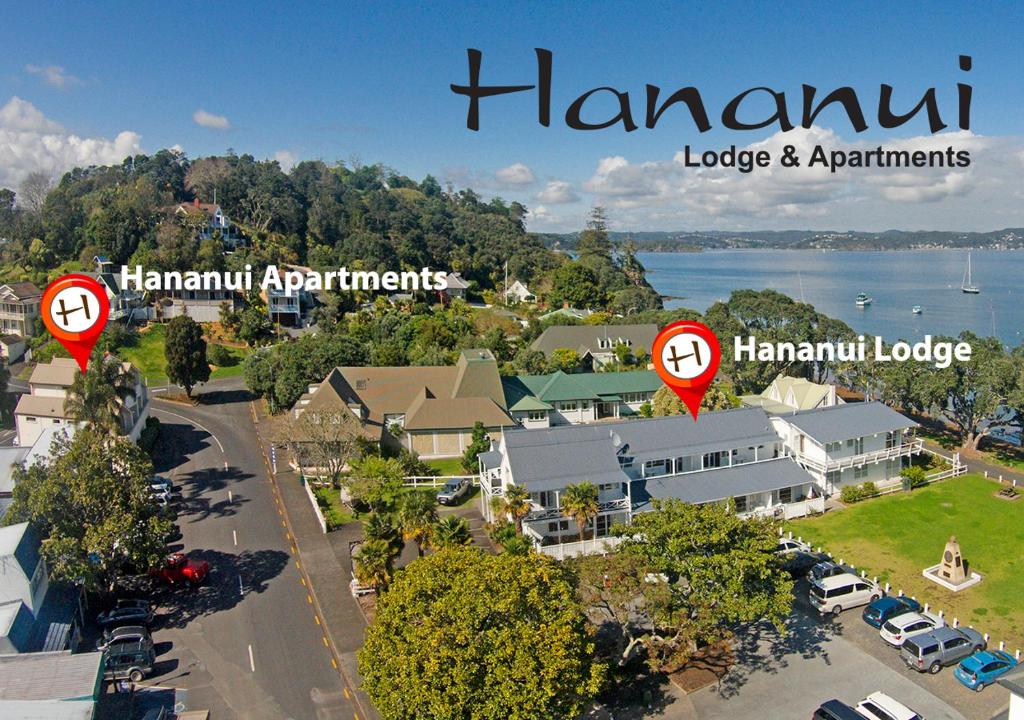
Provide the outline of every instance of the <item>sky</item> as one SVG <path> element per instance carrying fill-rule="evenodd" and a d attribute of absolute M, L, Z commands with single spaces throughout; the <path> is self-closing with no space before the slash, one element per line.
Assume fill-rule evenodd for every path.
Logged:
<path fill-rule="evenodd" d="M 75 165 L 118 162 L 128 154 L 177 147 L 193 158 L 229 150 L 277 160 L 287 169 L 302 159 L 384 164 L 418 180 L 429 173 L 443 182 L 526 204 L 530 231 L 579 230 L 593 205 L 606 206 L 613 230 L 902 229 L 990 230 L 1024 226 L 1024 112 L 1024 11 L 1012 3 L 846 3 L 606 3 L 515 2 L 435 3 L 49 3 L 9 2 L 0 29 L 0 186 L 17 188 L 28 173 L 41 170 L 56 176 Z M 779 152 L 788 143 L 808 152 L 818 143 L 829 149 L 968 149 L 973 161 L 969 168 L 825 170 L 768 168 L 745 174 L 729 169 L 684 168 L 680 152 L 756 147 Z M 819 98 L 843 84 L 856 88 L 870 129 L 857 134 L 839 108 L 823 112 L 810 130 L 729 130 L 722 127 L 721 110 L 735 95 L 758 85 L 786 92 L 789 111 L 799 125 L 802 83 L 819 87 Z M 448 86 L 468 82 L 467 48 L 483 52 L 481 84 L 535 84 L 537 47 L 553 51 L 552 124 L 538 125 L 535 91 L 481 99 L 479 132 L 466 129 L 467 100 Z M 639 129 L 572 130 L 563 115 L 578 96 L 602 85 L 628 92 Z M 701 134 L 683 107 L 667 113 L 654 129 L 644 128 L 645 85 L 659 85 L 664 97 L 687 85 L 699 88 L 713 128 Z M 933 135 L 923 113 L 898 129 L 880 129 L 875 111 L 882 82 L 894 86 L 894 109 L 906 112 L 933 86 L 947 130 Z M 957 130 L 956 84 L 974 87 L 970 131 Z M 611 92 L 598 92 L 584 106 L 583 116 L 596 123 L 615 114 Z M 740 117 L 761 118 L 769 114 L 763 96 L 750 98 Z M 970 73 L 958 68 L 961 53 L 974 58 Z"/>

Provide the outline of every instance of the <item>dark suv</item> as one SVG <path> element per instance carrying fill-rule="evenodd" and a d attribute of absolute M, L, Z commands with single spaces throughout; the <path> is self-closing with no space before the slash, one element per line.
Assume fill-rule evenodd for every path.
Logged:
<path fill-rule="evenodd" d="M 816 710 L 812 716 L 812 720 L 864 720 L 863 716 L 858 713 L 854 708 L 836 699 L 832 699 L 824 703 Z"/>

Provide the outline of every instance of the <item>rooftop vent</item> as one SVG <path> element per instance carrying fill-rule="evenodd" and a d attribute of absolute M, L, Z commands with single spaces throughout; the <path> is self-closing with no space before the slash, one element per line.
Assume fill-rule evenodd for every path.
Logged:
<path fill-rule="evenodd" d="M 367 385 L 367 380 L 363 379 L 356 380 L 356 390 L 365 390 Z"/>

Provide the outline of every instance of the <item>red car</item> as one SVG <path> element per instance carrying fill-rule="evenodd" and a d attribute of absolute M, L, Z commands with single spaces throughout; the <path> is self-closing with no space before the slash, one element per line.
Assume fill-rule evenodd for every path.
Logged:
<path fill-rule="evenodd" d="M 160 579 L 170 585 L 175 585 L 187 583 L 193 586 L 197 586 L 203 582 L 209 571 L 209 563 L 204 560 L 196 560 L 190 559 L 183 553 L 177 552 L 168 556 L 163 567 L 154 568 L 149 571 L 150 575 Z"/>

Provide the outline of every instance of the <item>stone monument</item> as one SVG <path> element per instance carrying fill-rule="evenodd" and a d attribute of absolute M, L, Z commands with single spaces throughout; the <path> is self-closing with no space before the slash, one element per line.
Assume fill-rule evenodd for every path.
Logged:
<path fill-rule="evenodd" d="M 957 538 L 953 534 L 946 543 L 940 563 L 925 569 L 923 573 L 924 577 L 954 592 L 962 590 L 981 582 L 982 577 L 979 573 L 970 571 L 966 562 L 963 558 Z"/>

